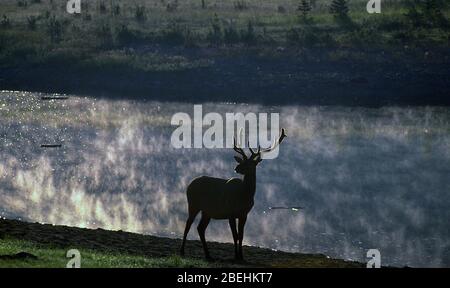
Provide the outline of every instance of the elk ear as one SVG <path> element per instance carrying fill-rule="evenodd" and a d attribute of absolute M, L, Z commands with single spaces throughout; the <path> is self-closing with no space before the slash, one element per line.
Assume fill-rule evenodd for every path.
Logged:
<path fill-rule="evenodd" d="M 234 158 L 238 163 L 242 163 L 243 161 L 243 159 L 238 157 L 239 156 L 234 156 Z"/>
<path fill-rule="evenodd" d="M 259 154 L 255 157 L 254 161 L 255 160 L 257 164 L 261 162 L 262 160 L 261 154 Z"/>

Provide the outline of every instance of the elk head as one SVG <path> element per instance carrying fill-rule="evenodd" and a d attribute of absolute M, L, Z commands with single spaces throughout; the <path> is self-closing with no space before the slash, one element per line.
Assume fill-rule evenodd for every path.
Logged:
<path fill-rule="evenodd" d="M 277 147 L 283 140 L 286 136 L 284 127 L 282 129 L 279 139 L 274 141 L 273 145 L 269 148 L 261 150 L 261 148 L 258 144 L 258 148 L 256 152 L 251 148 L 248 143 L 248 147 L 251 153 L 249 158 L 241 147 L 237 147 L 235 138 L 234 141 L 234 145 L 233 149 L 242 157 L 234 156 L 234 158 L 238 164 L 235 169 L 235 172 L 244 175 L 256 170 L 256 166 L 262 161 L 262 153 L 267 153 L 271 151 Z"/>

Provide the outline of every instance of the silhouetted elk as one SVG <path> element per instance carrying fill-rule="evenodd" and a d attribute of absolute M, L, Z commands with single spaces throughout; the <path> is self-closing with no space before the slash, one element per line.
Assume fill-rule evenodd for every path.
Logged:
<path fill-rule="evenodd" d="M 242 157 L 234 156 L 234 159 L 239 163 L 234 170 L 238 173 L 244 175 L 243 180 L 237 178 L 225 179 L 202 176 L 195 179 L 189 184 L 187 189 L 188 211 L 189 215 L 186 224 L 180 254 L 184 255 L 185 244 L 187 235 L 196 216 L 200 211 L 202 212 L 200 221 L 197 228 L 203 247 L 206 259 L 211 259 L 209 254 L 205 237 L 205 231 L 211 219 L 228 219 L 234 241 L 235 257 L 238 260 L 243 260 L 242 245 L 244 234 L 244 227 L 247 219 L 247 215 L 251 210 L 254 204 L 254 198 L 256 186 L 256 167 L 262 160 L 261 154 L 269 152 L 279 145 L 286 136 L 284 128 L 282 129 L 280 137 L 270 148 L 261 150 L 260 146 L 256 152 L 249 147 L 252 156 L 247 157 L 243 149 L 236 146 L 236 141 L 234 141 L 234 150 Z M 238 219 L 238 231 L 236 228 L 236 219 Z"/>

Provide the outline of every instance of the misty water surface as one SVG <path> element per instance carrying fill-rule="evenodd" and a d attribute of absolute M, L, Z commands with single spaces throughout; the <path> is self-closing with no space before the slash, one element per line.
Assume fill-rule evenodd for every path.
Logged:
<path fill-rule="evenodd" d="M 273 107 L 237 104 L 204 104 L 204 115 L 208 112 L 279 112 L 282 126 L 287 129 L 288 137 L 281 147 L 279 158 L 272 160 L 264 160 L 258 168 L 256 200 L 246 226 L 245 244 L 289 251 L 322 253 L 332 257 L 365 261 L 367 249 L 374 248 L 380 249 L 382 264 L 400 266 L 450 266 L 450 108 L 387 108 L 377 109 L 330 107 Z M 235 164 L 232 149 L 174 149 L 170 144 L 170 137 L 175 127 L 170 125 L 171 116 L 177 112 L 193 113 L 193 104 L 99 100 L 70 96 L 68 100 L 42 101 L 42 94 L 17 92 L 0 92 L 0 215 L 7 218 L 84 227 L 123 230 L 181 238 L 187 213 L 185 189 L 190 180 L 199 175 L 208 175 L 226 178 L 238 176 L 233 172 Z M 232 241 L 227 221 L 212 221 L 207 231 L 207 240 Z M 268 206 L 304 206 L 300 211 L 268 210 Z M 62 143 L 62 148 L 44 149 L 39 145 Z M 198 239 L 195 227 L 190 234 L 190 239 Z"/>

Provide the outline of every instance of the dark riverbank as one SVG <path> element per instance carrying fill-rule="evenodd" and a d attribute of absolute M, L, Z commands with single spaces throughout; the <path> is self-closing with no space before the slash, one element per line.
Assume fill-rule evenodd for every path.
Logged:
<path fill-rule="evenodd" d="M 324 59 L 317 55 L 304 58 L 293 56 L 272 57 L 268 58 L 247 55 L 237 56 L 219 56 L 207 57 L 210 65 L 174 71 L 144 71 L 127 67 L 88 67 L 69 62 L 64 62 L 41 65 L 23 65 L 3 67 L 0 71 L 0 90 L 13 90 L 80 95 L 84 96 L 126 99 L 190 102 L 233 102 L 284 105 L 328 105 L 373 107 L 388 106 L 450 106 L 450 80 L 447 61 L 426 61 L 420 60 L 397 61 L 390 56 L 384 55 L 379 51 L 365 55 L 365 61 L 344 59 L 333 61 Z M 200 51 L 192 57 L 198 59 L 203 59 Z"/>
<path fill-rule="evenodd" d="M 0 239 L 17 239 L 23 241 L 29 241 L 46 247 L 88 249 L 93 251 L 113 253 L 113 252 L 152 258 L 159 258 L 172 257 L 177 254 L 181 240 L 117 231 L 109 231 L 101 229 L 94 230 L 63 226 L 56 226 L 48 224 L 44 225 L 36 223 L 27 223 L 19 221 L 2 219 L 0 223 Z M 289 253 L 248 246 L 244 247 L 246 263 L 234 263 L 233 258 L 233 245 L 228 243 L 209 242 L 211 254 L 215 259 L 214 265 L 224 267 L 232 266 L 257 267 L 331 267 L 362 268 L 365 264 L 336 259 L 332 259 L 320 254 L 311 254 Z M 186 257 L 194 259 L 203 259 L 203 252 L 200 241 L 188 241 L 186 248 Z"/>

